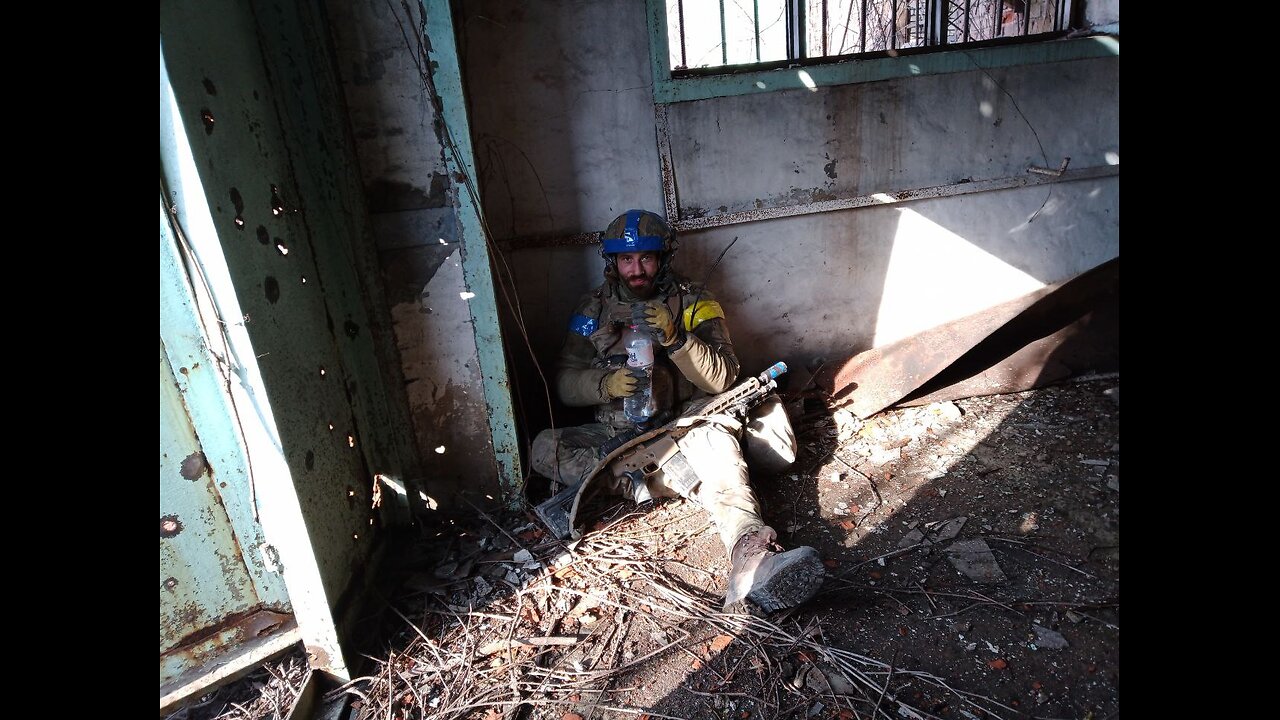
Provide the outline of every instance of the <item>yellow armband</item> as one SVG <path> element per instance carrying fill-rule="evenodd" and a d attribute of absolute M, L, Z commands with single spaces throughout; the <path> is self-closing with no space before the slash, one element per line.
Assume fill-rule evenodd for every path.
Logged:
<path fill-rule="evenodd" d="M 686 331 L 692 331 L 703 322 L 718 318 L 724 318 L 724 313 L 719 303 L 715 301 L 699 301 L 683 311 L 683 326 Z"/>

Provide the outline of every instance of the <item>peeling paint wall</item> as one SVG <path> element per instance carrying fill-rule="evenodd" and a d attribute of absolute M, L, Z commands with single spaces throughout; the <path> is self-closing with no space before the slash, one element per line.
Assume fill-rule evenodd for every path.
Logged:
<path fill-rule="evenodd" d="M 702 280 L 721 249 L 738 240 L 709 281 L 722 298 L 745 373 L 781 359 L 798 366 L 886 343 L 1080 272 L 1119 254 L 1119 174 L 1109 177 L 740 224 L 684 234 L 676 265 L 688 276 Z M 1025 175 L 1029 165 L 1057 168 L 1068 155 L 1071 168 L 1118 165 L 1118 57 L 889 80 L 864 84 L 704 100 L 668 105 L 672 157 L 681 212 L 687 217 Z M 615 1 L 542 4 L 489 1 L 467 3 L 461 20 L 474 129 L 485 180 L 486 209 L 500 237 L 599 232 L 614 215 L 632 206 L 663 211 L 643 3 Z M 576 297 L 599 282 L 601 262 L 594 247 L 559 247 L 510 252 L 535 353 L 550 370 Z"/>
<path fill-rule="evenodd" d="M 425 491 L 445 508 L 452 504 L 454 491 L 464 489 L 497 495 L 498 485 L 484 387 L 461 267 L 457 225 L 450 194 L 458 191 L 448 179 L 436 117 L 408 42 L 415 42 L 415 23 L 407 19 L 400 4 L 371 0 L 349 3 L 327 0 L 327 8 L 375 240 L 413 420 L 414 434 L 423 464 Z"/>

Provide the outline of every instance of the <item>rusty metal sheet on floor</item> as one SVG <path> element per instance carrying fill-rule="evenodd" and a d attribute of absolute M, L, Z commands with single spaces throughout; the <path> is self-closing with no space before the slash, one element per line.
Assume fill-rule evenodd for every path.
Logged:
<path fill-rule="evenodd" d="M 856 354 L 842 362 L 828 365 L 815 374 L 815 383 L 832 397 L 836 405 L 864 418 L 896 404 L 906 405 L 1025 390 L 1087 372 L 1118 371 L 1119 257 L 1069 279 L 885 346 Z"/>

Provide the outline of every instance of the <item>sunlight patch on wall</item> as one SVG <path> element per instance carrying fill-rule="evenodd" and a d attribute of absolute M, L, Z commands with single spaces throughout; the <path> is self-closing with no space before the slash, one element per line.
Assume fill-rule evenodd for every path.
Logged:
<path fill-rule="evenodd" d="M 911 209 L 899 209 L 900 217 L 886 274 L 873 343 L 877 348 L 946 322 L 960 318 L 1043 287 L 1041 282 Z"/>

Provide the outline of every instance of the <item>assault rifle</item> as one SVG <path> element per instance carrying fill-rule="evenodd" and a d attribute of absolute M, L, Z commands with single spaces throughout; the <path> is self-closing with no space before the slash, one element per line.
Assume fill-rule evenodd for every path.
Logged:
<path fill-rule="evenodd" d="M 777 362 L 760 375 L 752 377 L 727 391 L 697 402 L 683 415 L 660 426 L 649 429 L 641 428 L 616 436 L 600 446 L 601 459 L 583 481 L 566 487 L 549 499 L 535 507 L 536 514 L 559 539 L 581 536 L 575 527 L 576 514 L 584 492 L 596 478 L 605 472 L 630 482 L 637 504 L 651 500 L 646 483 L 647 479 L 662 470 L 684 496 L 698 484 L 698 480 L 679 451 L 678 440 L 692 429 L 719 415 L 728 415 L 744 422 L 749 411 L 772 393 L 777 388 L 777 378 L 788 371 L 784 362 Z"/>

